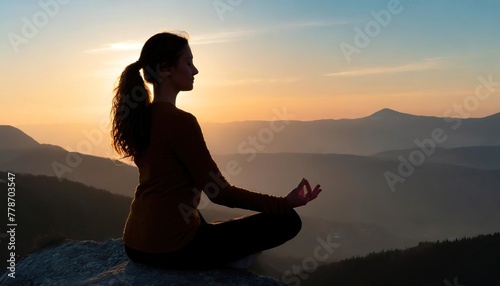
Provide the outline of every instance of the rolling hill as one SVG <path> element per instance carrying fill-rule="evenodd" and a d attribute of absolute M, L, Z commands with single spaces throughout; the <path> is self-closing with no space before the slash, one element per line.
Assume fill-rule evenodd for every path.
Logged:
<path fill-rule="evenodd" d="M 47 144 L 40 144 L 32 138 L 18 129 L 8 126 L 0 126 L 0 138 L 4 138 L 6 141 L 0 141 L 0 171 L 7 171 L 40 175 L 54 176 L 60 179 L 64 178 L 98 188 L 108 190 L 116 194 L 120 194 L 128 196 L 132 196 L 138 181 L 138 175 L 136 167 L 109 159 L 75 152 L 70 152 L 58 146 Z"/>
<path fill-rule="evenodd" d="M 38 147 L 39 143 L 19 129 L 12 126 L 6 125 L 0 125 L 0 149 L 12 149 L 31 148 Z"/>
<path fill-rule="evenodd" d="M 364 156 L 332 154 L 260 153 L 250 157 L 244 154 L 220 155 L 213 157 L 225 175 L 233 184 L 264 193 L 284 196 L 295 186 L 302 177 L 306 177 L 313 183 L 320 183 L 324 190 L 319 201 L 311 202 L 311 206 L 299 209 L 301 213 L 314 218 L 340 222 L 374 224 L 412 243 L 427 239 L 439 239 L 492 232 L 497 231 L 500 220 L 500 191 L 500 170 L 486 170 L 427 161 L 419 166 L 414 166 L 411 174 L 400 174 L 401 164 L 399 160 Z M 82 160 L 66 178 L 115 193 L 131 197 L 137 183 L 137 168 L 129 166 L 117 166 L 109 159 L 79 154 Z M 53 162 L 64 162 L 70 153 L 62 148 L 40 144 L 38 148 L 29 148 L 9 150 L 1 150 L 0 170 L 54 176 Z M 494 157 L 495 148 L 484 148 L 485 155 L 481 157 L 469 156 L 469 164 L 481 164 L 483 157 Z M 399 177 L 399 181 L 389 181 L 386 175 L 389 172 Z M 452 150 L 454 152 L 468 154 L 469 148 Z"/>

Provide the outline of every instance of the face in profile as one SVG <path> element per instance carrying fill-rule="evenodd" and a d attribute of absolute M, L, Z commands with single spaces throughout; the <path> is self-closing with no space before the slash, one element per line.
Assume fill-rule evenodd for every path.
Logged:
<path fill-rule="evenodd" d="M 184 50 L 183 54 L 182 54 L 177 63 L 172 69 L 169 77 L 173 87 L 177 90 L 182 91 L 188 91 L 193 89 L 194 76 L 199 73 L 197 69 L 193 63 L 193 56 L 190 48 L 188 44 Z"/>

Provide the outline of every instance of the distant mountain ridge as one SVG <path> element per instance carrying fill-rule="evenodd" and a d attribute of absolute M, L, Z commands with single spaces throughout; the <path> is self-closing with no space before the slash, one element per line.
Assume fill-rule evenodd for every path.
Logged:
<path fill-rule="evenodd" d="M 420 116 L 401 113 L 390 109 L 384 109 L 369 116 L 357 119 L 328 119 L 312 121 L 283 121 L 272 123 L 268 121 L 248 121 L 224 123 L 202 123 L 202 128 L 209 148 L 213 154 L 225 154 L 238 153 L 249 154 L 261 152 L 272 153 L 320 153 L 370 155 L 386 151 L 414 148 L 416 140 L 423 140 L 431 137 L 434 130 L 441 129 L 447 140 L 437 146 L 445 148 L 500 145 L 500 113 L 482 118 L 471 118 L 467 119 Z"/>
<path fill-rule="evenodd" d="M 12 149 L 31 148 L 38 147 L 39 143 L 31 137 L 17 128 L 9 125 L 0 125 L 0 149 Z"/>
<path fill-rule="evenodd" d="M 114 161 L 110 159 L 68 151 L 58 146 L 47 144 L 41 144 L 17 128 L 10 126 L 0 126 L 0 139 L 6 139 L 0 142 L 0 171 L 5 171 L 27 173 L 37 175 L 45 175 L 59 178 L 61 180 L 65 178 L 98 188 L 105 189 L 114 193 L 128 196 L 132 196 L 138 183 L 138 176 L 137 167 Z"/>
<path fill-rule="evenodd" d="M 456 119 L 414 115 L 403 113 L 389 109 L 383 109 L 368 116 L 355 119 L 328 119 L 309 121 L 298 121 L 291 118 L 287 121 L 243 121 L 223 123 L 208 123 L 200 121 L 207 144 L 212 154 L 222 154 L 262 152 L 277 153 L 285 152 L 298 153 L 325 153 L 371 155 L 385 151 L 415 148 L 414 140 L 429 138 L 434 128 L 441 128 L 448 137 L 446 142 L 437 147 L 450 148 L 460 147 L 500 145 L 500 113 L 481 118 Z M 96 138 L 92 140 L 92 154 L 102 157 L 116 156 L 111 147 L 111 140 L 109 130 L 101 130 L 104 126 L 97 124 L 55 124 L 53 125 L 20 125 L 20 129 L 39 141 L 61 146 L 67 150 L 77 150 L 77 146 L 83 142 L 89 142 L 88 134 L 93 132 Z M 96 145 L 94 141 L 100 141 Z"/>
<path fill-rule="evenodd" d="M 414 115 L 405 113 L 402 113 L 392 109 L 386 108 L 384 108 L 366 117 L 376 120 L 377 119 L 396 119 L 402 116 L 413 116 L 418 117 L 418 115 Z"/>
<path fill-rule="evenodd" d="M 105 189 L 117 194 L 132 196 L 138 183 L 138 173 L 136 167 L 105 158 L 70 152 L 58 146 L 37 143 L 34 139 L 14 127 L 4 126 L 0 130 L 0 138 L 11 138 L 8 144 L 3 144 L 9 148 L 0 148 L 0 170 L 63 177 L 95 187 Z M 283 132 L 274 134 L 274 139 L 268 144 L 258 143 L 265 147 L 260 151 L 247 139 L 250 135 L 258 138 L 259 133 L 250 121 L 250 129 L 243 128 L 234 136 L 222 137 L 229 142 L 231 138 L 235 140 L 244 133 L 247 138 L 239 142 L 245 149 L 238 155 L 245 162 L 251 162 L 256 156 L 263 157 L 268 156 L 263 154 L 256 155 L 261 151 L 267 153 L 280 150 L 277 145 L 288 137 L 286 144 L 295 143 L 306 147 L 296 151 L 309 148 L 312 150 L 323 149 L 329 146 L 327 139 L 332 137 L 330 133 L 321 134 L 322 130 L 331 129 L 331 120 L 309 122 L 290 121 L 290 126 L 284 126 Z M 436 153 L 425 160 L 429 163 L 440 163 L 468 167 L 488 169 L 498 169 L 498 149 L 493 146 L 485 146 L 480 145 L 473 147 L 458 147 L 454 149 L 444 149 L 440 146 L 436 146 Z M 353 120 L 338 120 L 349 125 L 365 125 L 365 122 L 382 122 L 377 129 L 392 135 L 395 141 L 399 142 L 398 137 L 404 137 L 395 129 L 386 129 L 384 121 L 395 125 L 394 116 L 407 123 L 413 121 L 414 129 L 418 129 L 419 125 L 428 121 L 435 122 L 436 118 L 430 118 L 404 114 L 389 109 L 385 109 L 363 119 Z M 500 133 L 491 131 L 500 121 L 500 114 L 483 118 L 462 120 L 463 129 L 471 129 L 470 134 L 480 131 L 484 133 L 483 141 L 488 141 L 488 145 L 493 145 Z M 400 154 L 408 159 L 408 154 L 417 148 L 413 141 L 408 149 L 397 149 L 375 154 L 372 159 L 366 158 L 361 160 L 388 160 L 397 161 Z M 370 144 L 381 149 L 385 149 L 387 138 L 383 136 L 378 136 L 374 130 L 372 135 L 365 133 L 367 140 L 357 140 L 350 145 L 354 145 L 359 143 Z M 215 160 L 220 162 L 224 156 L 220 156 L 211 150 Z M 229 134 L 231 130 L 217 129 L 220 133 Z M 406 138 L 416 138 L 411 133 L 406 133 Z M 318 128 L 312 129 L 310 124 L 316 124 Z M 441 118 L 437 121 L 447 124 Z M 358 132 L 350 137 L 360 136 Z M 257 122 L 262 125 L 270 122 Z M 452 131 L 448 131 L 449 136 L 452 137 Z M 421 140 L 430 139 L 421 136 Z M 224 170 L 222 163 L 219 167 Z M 365 127 L 359 127 L 368 131 Z M 12 145 L 17 148 L 11 149 Z M 345 144 L 347 139 L 343 138 Z M 445 143 L 453 141 L 450 139 Z M 291 132 L 295 130 L 297 134 Z"/>

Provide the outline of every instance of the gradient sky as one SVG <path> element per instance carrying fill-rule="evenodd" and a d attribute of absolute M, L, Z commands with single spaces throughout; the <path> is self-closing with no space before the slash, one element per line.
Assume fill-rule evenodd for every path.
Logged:
<path fill-rule="evenodd" d="M 195 64 L 201 72 L 196 76 L 194 91 L 178 94 L 177 106 L 194 114 L 200 121 L 219 122 L 242 120 L 271 120 L 274 116 L 273 109 L 285 109 L 298 120 L 363 117 L 385 107 L 406 113 L 440 116 L 457 105 L 468 104 L 467 114 L 447 113 L 451 116 L 480 117 L 500 112 L 500 5 L 500 1 L 419 1 L 415 0 L 317 1 L 195 0 L 185 1 L 142 1 L 50 0 L 32 1 L 0 0 L 1 31 L 0 52 L 0 124 L 89 123 L 109 119 L 113 88 L 117 77 L 126 65 L 138 59 L 142 44 L 153 34 L 163 31 L 182 30 L 189 33 Z M 478 77 L 489 78 L 499 86 L 490 86 L 491 96 L 478 100 L 475 96 L 476 88 L 481 83 Z M 360 30 L 366 34 L 366 27 L 371 35 L 369 41 L 356 45 Z M 390 15 L 390 21 L 377 22 L 373 12 L 388 10 L 378 15 Z M 348 45 L 358 51 L 347 57 L 340 47 Z M 34 25 L 38 31 L 30 30 L 26 21 Z M 40 3 L 48 3 L 48 10 Z"/>

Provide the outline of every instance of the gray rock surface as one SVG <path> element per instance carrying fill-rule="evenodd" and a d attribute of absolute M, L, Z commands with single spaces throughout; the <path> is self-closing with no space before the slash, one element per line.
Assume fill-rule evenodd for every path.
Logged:
<path fill-rule="evenodd" d="M 0 285 L 142 285 L 229 285 L 233 286 L 240 285 L 285 285 L 272 278 L 261 276 L 251 272 L 233 269 L 217 269 L 206 271 L 179 271 L 154 268 L 135 263 L 129 260 L 124 251 L 122 239 L 114 239 L 103 242 L 88 241 L 68 242 L 52 248 L 45 248 L 30 254 L 18 262 L 15 273 L 15 278 L 8 277 L 6 272 L 0 279 Z"/>

